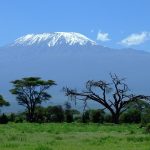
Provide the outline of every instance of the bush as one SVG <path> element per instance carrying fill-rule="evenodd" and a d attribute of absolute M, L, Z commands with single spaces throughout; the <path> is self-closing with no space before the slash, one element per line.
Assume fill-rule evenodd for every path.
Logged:
<path fill-rule="evenodd" d="M 23 123 L 23 118 L 18 116 L 15 118 L 15 123 Z"/>
<path fill-rule="evenodd" d="M 143 114 L 141 120 L 141 125 L 144 126 L 146 126 L 149 122 L 150 124 L 150 112 L 147 112 Z"/>
<path fill-rule="evenodd" d="M 120 120 L 121 122 L 126 123 L 140 123 L 141 121 L 141 112 L 138 110 L 130 110 L 126 112 L 121 115 Z"/>
<path fill-rule="evenodd" d="M 104 117 L 104 122 L 108 123 L 112 123 L 112 118 L 111 114 L 106 114 Z"/>
<path fill-rule="evenodd" d="M 74 122 L 81 123 L 82 123 L 82 116 L 80 115 L 75 115 L 73 118 Z"/>
<path fill-rule="evenodd" d="M 0 117 L 0 124 L 7 124 L 9 120 L 7 116 L 4 114 L 3 113 Z"/>
<path fill-rule="evenodd" d="M 8 115 L 6 116 L 8 116 L 8 120 L 11 122 L 20 123 L 24 122 L 26 119 L 26 112 L 22 112 L 20 113 L 12 113 Z"/>
<path fill-rule="evenodd" d="M 36 107 L 35 111 L 34 120 L 35 122 L 40 123 L 45 123 L 46 121 L 46 108 L 42 107 L 43 106 L 39 106 L 37 107 Z"/>
<path fill-rule="evenodd" d="M 63 106 L 58 106 L 60 105 L 56 106 L 49 106 L 47 109 L 47 117 L 48 121 L 53 122 L 63 122 L 64 120 L 64 111 L 62 107 Z"/>
<path fill-rule="evenodd" d="M 91 110 L 90 113 L 90 117 L 92 122 L 95 123 L 103 123 L 104 121 L 104 111 L 99 109 L 95 110 Z"/>
<path fill-rule="evenodd" d="M 146 126 L 146 130 L 145 128 L 146 133 L 150 133 L 150 124 L 149 122 Z"/>
<path fill-rule="evenodd" d="M 73 114 L 71 110 L 65 110 L 65 121 L 68 123 L 70 123 L 74 121 L 73 116 Z"/>
<path fill-rule="evenodd" d="M 71 107 L 71 103 L 67 102 L 65 102 L 64 106 L 65 104 L 65 121 L 68 123 L 70 123 L 74 121 L 73 115 L 74 113 Z"/>
<path fill-rule="evenodd" d="M 90 121 L 90 112 L 89 111 L 85 111 L 82 115 L 82 123 L 86 123 Z"/>
<path fill-rule="evenodd" d="M 16 114 L 15 113 L 11 113 L 8 117 L 10 122 L 15 122 L 16 116 Z"/>

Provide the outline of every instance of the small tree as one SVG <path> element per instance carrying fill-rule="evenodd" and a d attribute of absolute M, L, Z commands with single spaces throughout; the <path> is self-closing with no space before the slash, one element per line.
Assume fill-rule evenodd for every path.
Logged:
<path fill-rule="evenodd" d="M 122 113 L 127 109 L 126 106 L 128 104 L 131 102 L 135 101 L 138 99 L 145 99 L 146 97 L 142 95 L 134 96 L 136 95 L 130 94 L 129 95 L 129 90 L 127 84 L 125 84 L 125 78 L 121 79 L 116 75 L 114 75 L 110 74 L 110 78 L 111 76 L 112 83 L 109 83 L 101 80 L 99 81 L 95 81 L 91 80 L 86 83 L 86 88 L 84 91 L 80 92 L 77 91 L 69 88 L 64 88 L 64 89 L 66 96 L 72 97 L 70 98 L 74 100 L 79 100 L 84 101 L 85 105 L 89 99 L 90 100 L 100 103 L 98 104 L 100 104 L 111 113 L 112 117 L 112 122 L 115 123 L 119 123 L 119 118 Z"/>
<path fill-rule="evenodd" d="M 26 107 L 27 111 L 27 120 L 30 122 L 34 122 L 35 108 L 43 102 L 48 100 L 52 97 L 51 96 L 47 91 L 52 85 L 56 85 L 56 84 L 53 80 L 49 80 L 45 81 L 38 77 L 29 77 L 27 78 L 22 78 L 21 80 L 17 80 L 10 82 L 13 84 L 13 88 L 9 91 L 13 94 L 16 95 L 16 98 L 19 104 L 25 107 Z"/>

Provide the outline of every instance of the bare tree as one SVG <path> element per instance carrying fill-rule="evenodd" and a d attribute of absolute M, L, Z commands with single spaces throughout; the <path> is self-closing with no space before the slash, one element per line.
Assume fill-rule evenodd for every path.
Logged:
<path fill-rule="evenodd" d="M 110 75 L 112 82 L 113 83 L 109 83 L 101 80 L 99 81 L 95 81 L 91 80 L 87 81 L 85 90 L 81 92 L 79 92 L 76 90 L 68 88 L 64 88 L 65 94 L 71 98 L 71 100 L 79 100 L 84 101 L 85 105 L 86 105 L 88 100 L 91 100 L 97 102 L 111 113 L 112 117 L 112 122 L 115 123 L 119 123 L 119 118 L 122 113 L 128 108 L 126 107 L 125 106 L 131 102 L 135 101 L 138 99 L 146 99 L 146 97 L 142 95 L 134 96 L 136 95 L 130 94 L 129 93 L 129 89 L 126 83 L 124 78 L 119 78 L 115 73 L 114 75 L 110 74 Z"/>

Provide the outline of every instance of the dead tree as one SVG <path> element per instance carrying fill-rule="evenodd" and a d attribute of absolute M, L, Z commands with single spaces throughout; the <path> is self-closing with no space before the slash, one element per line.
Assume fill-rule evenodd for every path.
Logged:
<path fill-rule="evenodd" d="M 113 83 L 109 83 L 101 80 L 100 81 L 96 81 L 90 80 L 86 83 L 86 88 L 84 91 L 80 92 L 79 92 L 76 90 L 68 88 L 64 88 L 65 94 L 65 95 L 70 97 L 72 101 L 73 100 L 80 100 L 87 104 L 87 101 L 90 100 L 97 102 L 111 113 L 112 117 L 112 122 L 117 124 L 118 122 L 119 124 L 119 118 L 121 114 L 125 111 L 126 111 L 127 107 L 126 107 L 129 103 L 137 100 L 138 99 L 146 99 L 147 97 L 142 95 L 138 95 L 138 96 L 131 94 L 129 94 L 129 89 L 126 83 L 124 78 L 120 79 L 117 75 L 113 74 L 115 75 L 110 74 L 110 75 L 112 82 Z"/>

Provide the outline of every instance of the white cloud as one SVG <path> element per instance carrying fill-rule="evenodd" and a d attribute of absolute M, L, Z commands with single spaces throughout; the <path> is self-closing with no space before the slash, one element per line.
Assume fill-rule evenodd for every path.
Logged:
<path fill-rule="evenodd" d="M 137 45 L 139 45 L 143 43 L 149 39 L 150 37 L 150 33 L 146 32 L 141 32 L 143 33 L 134 33 L 130 35 L 121 41 L 120 44 L 128 46 Z"/>
<path fill-rule="evenodd" d="M 110 40 L 109 35 L 110 34 L 106 33 L 99 31 L 97 35 L 97 40 L 100 41 L 105 42 Z"/>

